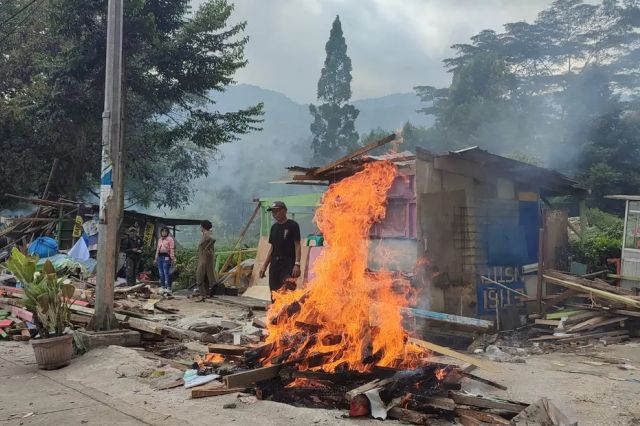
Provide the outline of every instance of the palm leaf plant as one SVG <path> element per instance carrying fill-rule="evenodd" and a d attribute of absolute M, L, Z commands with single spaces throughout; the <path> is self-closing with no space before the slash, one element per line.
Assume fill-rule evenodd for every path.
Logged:
<path fill-rule="evenodd" d="M 4 265 L 24 286 L 24 295 L 22 301 L 23 306 L 34 314 L 34 324 L 42 338 L 54 337 L 62 335 L 65 328 L 70 322 L 70 308 L 74 301 L 75 288 L 65 276 L 59 278 L 53 265 L 48 259 L 44 264 L 41 271 L 35 271 L 38 258 L 22 254 L 17 248 L 13 248 L 11 256 Z"/>

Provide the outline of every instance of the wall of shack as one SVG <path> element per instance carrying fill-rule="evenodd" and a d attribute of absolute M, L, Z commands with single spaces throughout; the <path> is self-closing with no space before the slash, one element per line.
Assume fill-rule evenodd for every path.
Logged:
<path fill-rule="evenodd" d="M 423 278 L 422 307 L 430 310 L 467 316 L 494 317 L 496 306 L 501 310 L 520 303 L 513 294 L 481 277 L 485 277 L 530 295 L 535 290 L 535 275 L 527 277 L 523 273 L 523 266 L 537 261 L 537 233 L 539 225 L 539 193 L 529 185 L 502 176 L 475 163 L 447 156 L 416 160 L 417 237 L 417 256 L 425 266 L 421 272 Z"/>

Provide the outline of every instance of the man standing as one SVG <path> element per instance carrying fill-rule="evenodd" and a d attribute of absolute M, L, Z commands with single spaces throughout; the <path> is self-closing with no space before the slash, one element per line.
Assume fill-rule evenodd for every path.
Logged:
<path fill-rule="evenodd" d="M 143 250 L 143 240 L 139 237 L 138 232 L 136 227 L 133 226 L 127 229 L 127 237 L 125 241 L 125 251 L 126 259 L 125 263 L 126 269 L 126 277 L 127 285 L 132 286 L 136 284 L 136 276 Z"/>
<path fill-rule="evenodd" d="M 280 201 L 276 201 L 266 210 L 271 212 L 276 222 L 272 225 L 269 238 L 270 248 L 265 261 L 260 271 L 260 278 L 264 277 L 268 266 L 271 265 L 269 269 L 269 285 L 271 292 L 276 291 L 281 288 L 285 281 L 289 278 L 296 278 L 300 276 L 301 241 L 300 230 L 298 223 L 287 218 L 287 208 L 284 202 Z"/>
<path fill-rule="evenodd" d="M 200 225 L 200 230 L 202 235 L 201 240 L 198 246 L 198 255 L 196 277 L 199 290 L 200 301 L 204 301 L 209 296 L 210 286 L 215 284 L 216 280 L 214 266 L 214 250 L 215 240 L 212 234 L 212 223 L 207 220 L 203 220 Z"/>

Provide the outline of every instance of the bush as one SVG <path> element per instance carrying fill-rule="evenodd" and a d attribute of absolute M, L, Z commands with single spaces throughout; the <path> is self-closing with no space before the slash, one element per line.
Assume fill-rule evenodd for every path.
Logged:
<path fill-rule="evenodd" d="M 176 250 L 176 268 L 178 275 L 174 282 L 173 286 L 175 290 L 190 288 L 188 287 L 196 282 L 197 254 L 197 248 L 180 248 Z"/>
<path fill-rule="evenodd" d="M 587 210 L 586 217 L 589 226 L 583 231 L 584 235 L 582 240 L 572 240 L 569 244 L 570 253 L 575 261 L 587 264 L 589 272 L 593 272 L 613 268 L 613 266 L 607 263 L 607 258 L 619 258 L 621 254 L 623 227 L 623 219 L 595 208 Z"/>

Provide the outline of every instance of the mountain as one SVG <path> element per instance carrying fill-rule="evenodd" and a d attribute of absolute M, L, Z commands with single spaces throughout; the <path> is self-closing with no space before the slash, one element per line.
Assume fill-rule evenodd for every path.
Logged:
<path fill-rule="evenodd" d="M 307 186 L 274 184 L 268 183 L 286 176 L 286 167 L 293 165 L 309 165 L 311 136 L 309 128 L 311 120 L 307 105 L 297 103 L 281 93 L 252 85 L 240 84 L 229 87 L 225 92 L 212 94 L 217 109 L 224 111 L 237 110 L 263 102 L 265 113 L 261 131 L 242 136 L 239 141 L 220 146 L 217 154 L 211 159 L 209 175 L 193 182 L 196 195 L 192 203 L 181 212 L 185 216 L 213 218 L 219 228 L 223 228 L 233 233 L 243 225 L 251 213 L 254 198 L 262 196 L 289 195 L 323 190 Z M 417 97 L 410 93 L 353 101 L 353 105 L 361 111 L 355 125 L 360 134 L 366 133 L 375 128 L 390 130 L 401 128 L 406 121 L 410 121 L 415 125 L 431 125 L 428 116 L 414 112 L 421 106 Z"/>

